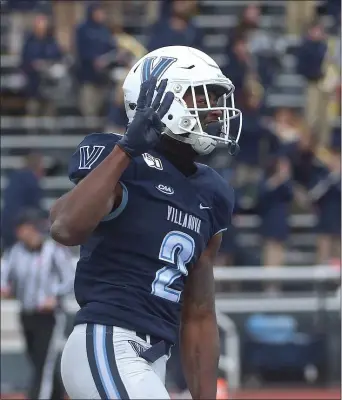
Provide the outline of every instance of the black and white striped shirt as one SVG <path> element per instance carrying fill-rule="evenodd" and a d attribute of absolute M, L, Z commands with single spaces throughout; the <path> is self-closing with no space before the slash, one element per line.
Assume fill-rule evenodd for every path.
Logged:
<path fill-rule="evenodd" d="M 46 239 L 41 248 L 37 251 L 29 251 L 20 241 L 16 244 L 4 254 L 1 263 L 1 289 L 10 288 L 12 294 L 20 303 L 23 311 L 36 311 L 48 297 L 60 297 L 72 292 L 75 272 L 71 254 L 69 250 L 50 239 Z"/>

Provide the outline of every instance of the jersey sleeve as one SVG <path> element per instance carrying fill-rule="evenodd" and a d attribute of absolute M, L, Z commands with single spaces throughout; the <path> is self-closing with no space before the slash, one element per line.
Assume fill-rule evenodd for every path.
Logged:
<path fill-rule="evenodd" d="M 86 136 L 85 138 L 77 147 L 70 160 L 68 171 L 69 179 L 75 184 L 76 184 L 88 175 L 93 170 L 111 153 L 121 136 L 116 134 L 104 133 L 96 133 Z M 128 199 L 128 191 L 124 182 L 130 179 L 134 179 L 135 169 L 134 162 L 131 162 L 128 168 L 125 170 L 120 179 L 120 183 L 123 190 L 122 200 L 119 206 L 115 208 L 107 215 L 102 220 L 102 222 L 110 221 L 119 216 L 126 207 Z"/>
<path fill-rule="evenodd" d="M 228 185 L 225 181 L 216 194 L 215 198 L 214 217 L 213 232 L 213 236 L 228 229 L 228 228 L 231 223 L 234 206 L 234 191 L 232 187 Z"/>
<path fill-rule="evenodd" d="M 85 177 L 103 161 L 111 152 L 121 136 L 119 135 L 107 133 L 94 133 L 85 137 L 83 141 L 78 145 L 70 160 L 68 170 L 69 179 L 76 184 Z"/>

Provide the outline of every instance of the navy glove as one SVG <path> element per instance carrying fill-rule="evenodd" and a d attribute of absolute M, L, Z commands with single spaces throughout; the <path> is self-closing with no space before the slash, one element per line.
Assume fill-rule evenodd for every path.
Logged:
<path fill-rule="evenodd" d="M 163 98 L 164 93 L 167 85 L 167 79 L 162 80 L 159 86 L 153 104 L 152 102 L 156 88 L 157 78 L 153 77 L 142 83 L 137 103 L 136 113 L 124 136 L 116 143 L 131 157 L 136 157 L 146 152 L 154 147 L 160 139 L 163 127 L 161 120 L 170 108 L 174 99 L 174 94 L 168 91 Z"/>

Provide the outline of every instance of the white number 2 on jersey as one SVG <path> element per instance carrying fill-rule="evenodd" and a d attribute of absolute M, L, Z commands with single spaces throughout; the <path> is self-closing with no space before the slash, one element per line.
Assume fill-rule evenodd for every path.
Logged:
<path fill-rule="evenodd" d="M 170 288 L 170 287 L 174 281 L 183 275 L 185 276 L 189 275 L 185 264 L 189 263 L 193 256 L 195 248 L 195 243 L 193 238 L 187 234 L 179 231 L 170 231 L 165 237 L 161 245 L 159 256 L 160 260 L 168 263 L 168 265 L 163 267 L 157 271 L 156 276 L 152 284 L 152 294 L 176 303 L 180 301 L 181 291 Z"/>

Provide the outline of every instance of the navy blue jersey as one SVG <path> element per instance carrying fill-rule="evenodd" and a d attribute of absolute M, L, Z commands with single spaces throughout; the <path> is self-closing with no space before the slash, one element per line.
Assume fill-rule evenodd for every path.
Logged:
<path fill-rule="evenodd" d="M 215 171 L 199 163 L 197 173 L 187 178 L 160 153 L 152 150 L 132 160 L 120 179 L 123 190 L 122 203 L 101 221 L 89 239 L 81 247 L 75 280 L 75 293 L 77 301 L 81 308 L 76 317 L 75 324 L 94 323 L 117 326 L 155 336 L 170 342 L 175 342 L 178 332 L 182 293 L 188 272 L 195 264 L 212 236 L 226 229 L 230 222 L 233 205 L 233 191 Z M 93 134 L 86 137 L 78 147 L 71 160 L 69 168 L 70 178 L 75 184 L 103 161 L 113 149 L 120 136 L 113 134 Z"/>

